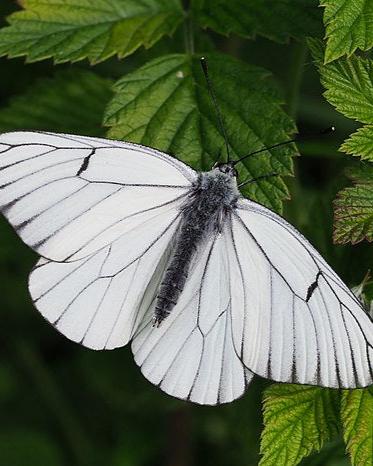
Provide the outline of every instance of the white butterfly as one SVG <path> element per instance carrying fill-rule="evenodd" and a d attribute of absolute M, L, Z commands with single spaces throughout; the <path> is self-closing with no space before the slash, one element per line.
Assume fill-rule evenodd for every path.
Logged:
<path fill-rule="evenodd" d="M 305 238 L 282 218 L 264 207 L 241 196 L 237 188 L 233 163 L 223 164 L 208 172 L 198 173 L 183 163 L 159 151 L 130 143 L 72 135 L 30 132 L 16 132 L 0 135 L 0 203 L 2 211 L 24 242 L 42 256 L 30 275 L 29 288 L 34 303 L 43 316 L 68 338 L 92 349 L 111 349 L 125 345 L 131 340 L 135 359 L 145 377 L 170 395 L 202 404 L 227 403 L 243 395 L 254 374 L 277 381 L 344 388 L 364 387 L 373 383 L 373 323 L 357 299 Z"/>

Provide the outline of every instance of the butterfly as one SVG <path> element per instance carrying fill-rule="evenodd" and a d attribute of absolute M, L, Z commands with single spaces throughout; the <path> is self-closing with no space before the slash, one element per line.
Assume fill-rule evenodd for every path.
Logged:
<path fill-rule="evenodd" d="M 118 348 L 131 341 L 134 358 L 146 378 L 170 395 L 202 404 L 227 403 L 243 395 L 255 374 L 275 381 L 341 388 L 365 387 L 373 383 L 373 323 L 360 302 L 307 240 L 278 214 L 240 195 L 234 162 L 220 163 L 207 172 L 197 172 L 177 159 L 159 151 L 132 143 L 89 137 L 44 132 L 14 132 L 0 135 L 0 204 L 2 212 L 24 242 L 41 256 L 29 277 L 29 289 L 34 304 L 47 321 L 69 339 L 96 350 Z"/>

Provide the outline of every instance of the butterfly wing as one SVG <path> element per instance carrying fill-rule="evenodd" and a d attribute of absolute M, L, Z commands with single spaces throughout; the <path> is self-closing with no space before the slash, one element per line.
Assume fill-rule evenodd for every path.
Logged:
<path fill-rule="evenodd" d="M 70 339 L 92 349 L 111 349 L 125 345 L 131 338 L 138 325 L 142 307 L 155 297 L 160 278 L 165 268 L 167 255 L 178 225 L 179 213 L 175 205 L 172 211 L 166 210 L 129 232 L 125 232 L 107 246 L 84 258 L 68 262 L 54 262 L 43 258 L 38 263 L 30 275 L 29 288 L 34 304 L 43 316 L 63 334 Z"/>
<path fill-rule="evenodd" d="M 193 263 L 184 289 L 171 313 L 158 328 L 152 325 L 154 302 L 149 306 L 133 339 L 132 348 L 136 362 L 146 378 L 167 393 L 178 398 L 191 400 L 196 403 L 211 405 L 230 402 L 243 394 L 252 378 L 252 373 L 244 367 L 234 348 L 232 314 L 231 309 L 232 301 L 229 265 L 229 254 L 226 231 L 210 240 L 200 248 Z"/>
<path fill-rule="evenodd" d="M 34 303 L 43 316 L 68 338 L 94 349 L 113 348 L 126 344 L 136 328 L 141 309 L 154 294 L 171 243 L 178 226 L 181 205 L 196 175 L 194 171 L 182 163 L 163 153 L 138 145 L 102 139 L 51 133 L 18 132 L 0 135 L 0 203 L 2 211 L 24 241 L 43 256 L 30 275 L 29 288 Z"/>
<path fill-rule="evenodd" d="M 149 217 L 158 215 L 159 210 L 166 206 L 172 208 L 174 203 L 186 194 L 196 176 L 195 172 L 184 164 L 163 153 L 139 145 L 103 139 L 60 134 L 26 132 L 4 133 L 0 137 L 0 210 L 16 230 L 23 241 L 44 257 L 55 261 L 78 260 L 91 254 L 108 245 L 126 230 L 141 226 Z"/>
<path fill-rule="evenodd" d="M 245 366 L 257 374 L 276 381 L 318 385 L 326 387 L 345 388 L 364 387 L 373 383 L 373 322 L 353 294 L 304 237 L 281 217 L 253 202 L 243 199 L 232 216 L 231 227 L 231 236 L 234 247 L 234 253 L 239 266 L 234 277 L 236 292 L 232 294 L 232 301 L 235 347 Z"/>

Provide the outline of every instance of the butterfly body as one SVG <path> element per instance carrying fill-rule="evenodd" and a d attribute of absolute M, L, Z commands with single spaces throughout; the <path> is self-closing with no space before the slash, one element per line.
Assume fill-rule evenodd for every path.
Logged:
<path fill-rule="evenodd" d="M 193 184 L 187 197 L 180 209 L 181 217 L 179 227 L 174 240 L 170 259 L 162 280 L 156 302 L 154 317 L 154 325 L 159 326 L 164 319 L 169 315 L 183 290 L 186 281 L 188 277 L 189 270 L 192 259 L 206 240 L 211 238 L 222 231 L 227 216 L 231 210 L 235 208 L 236 202 L 240 195 L 237 186 L 235 172 L 229 169 L 229 165 L 222 165 L 208 172 L 202 172 Z"/>

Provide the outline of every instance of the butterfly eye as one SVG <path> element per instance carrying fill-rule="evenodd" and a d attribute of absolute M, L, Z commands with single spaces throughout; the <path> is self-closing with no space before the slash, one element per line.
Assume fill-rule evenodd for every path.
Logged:
<path fill-rule="evenodd" d="M 238 172 L 237 171 L 231 163 L 217 163 L 214 165 L 214 169 L 219 169 L 219 171 L 223 173 L 232 175 L 232 176 L 236 177 L 238 176 Z"/>

